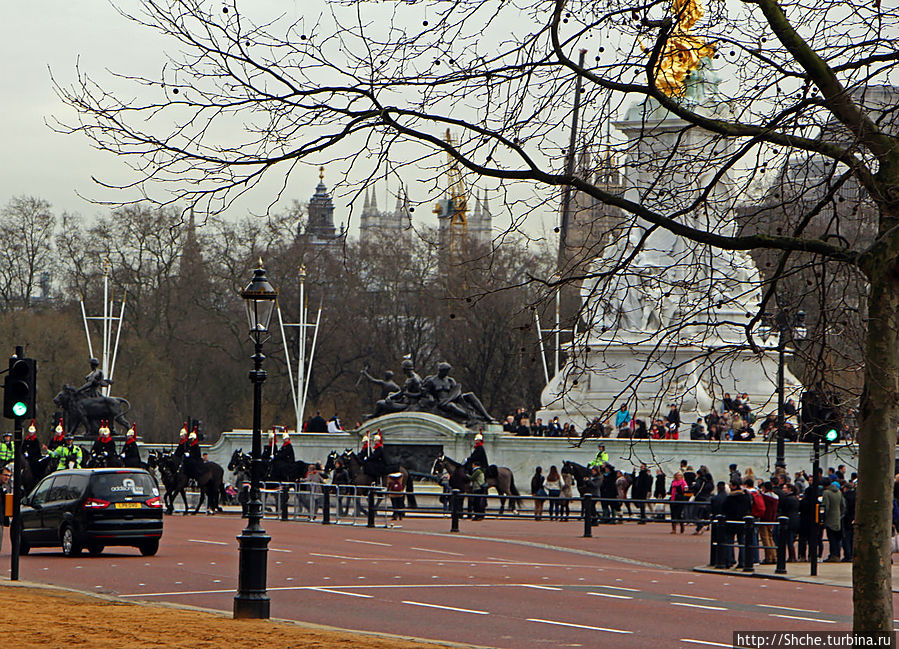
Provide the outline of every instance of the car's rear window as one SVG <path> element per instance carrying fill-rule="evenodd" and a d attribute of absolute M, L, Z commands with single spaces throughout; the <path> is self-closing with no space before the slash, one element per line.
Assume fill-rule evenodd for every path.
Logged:
<path fill-rule="evenodd" d="M 91 483 L 92 497 L 113 502 L 120 502 L 130 500 L 145 500 L 160 495 L 155 484 L 147 474 L 122 472 L 123 473 L 105 473 L 92 475 Z"/>

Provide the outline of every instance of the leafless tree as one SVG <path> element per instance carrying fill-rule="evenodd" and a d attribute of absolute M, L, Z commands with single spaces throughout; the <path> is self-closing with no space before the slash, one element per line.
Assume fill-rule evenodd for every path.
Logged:
<path fill-rule="evenodd" d="M 620 262 L 593 268 L 600 306 L 610 279 L 620 283 L 618 293 L 634 286 L 621 278 L 640 275 L 639 256 L 668 236 L 691 242 L 696 255 L 708 257 L 710 265 L 697 269 L 683 250 L 674 252 L 671 272 L 660 275 L 657 289 L 675 299 L 682 280 L 707 291 L 704 307 L 678 311 L 677 320 L 704 318 L 703 327 L 727 324 L 708 316 L 720 300 L 714 293 L 727 268 L 710 269 L 722 251 L 772 250 L 777 260 L 762 294 L 761 310 L 768 307 L 796 252 L 828 267 L 846 265 L 864 277 L 867 288 L 856 539 L 854 558 L 854 631 L 891 633 L 893 616 L 889 553 L 890 515 L 899 397 L 899 141 L 887 120 L 864 99 L 880 85 L 892 83 L 899 53 L 896 9 L 887 3 L 817 2 L 786 6 L 771 0 L 756 0 L 737 6 L 714 2 L 703 20 L 694 2 L 634 3 L 553 0 L 549 3 L 485 3 L 474 0 L 427 3 L 427 20 L 415 4 L 382 5 L 378 20 L 364 18 L 359 3 L 333 3 L 317 24 L 289 18 L 256 20 L 232 3 L 212 5 L 194 0 L 145 0 L 135 20 L 172 38 L 176 44 L 160 78 L 138 79 L 139 99 L 119 99 L 86 74 L 58 92 L 81 116 L 71 130 L 86 134 L 97 146 L 131 158 L 145 192 L 156 182 L 168 183 L 174 196 L 218 211 L 269 173 L 291 174 L 300 164 L 326 155 L 360 164 L 389 159 L 395 164 L 420 159 L 422 151 L 452 155 L 465 170 L 542 204 L 549 190 L 566 185 L 629 216 L 627 246 L 621 246 Z M 642 124 L 643 138 L 631 139 L 617 150 L 635 160 L 651 139 L 660 114 L 680 120 L 673 148 L 640 159 L 644 184 L 620 195 L 563 166 L 571 90 L 578 79 L 583 85 L 584 140 L 602 143 L 609 113 Z M 809 156 L 824 163 L 820 199 L 800 202 L 778 231 L 739 231 L 714 215 L 731 214 L 760 174 Z M 850 178 L 871 203 L 866 239 L 833 238 L 807 227 Z M 581 47 L 597 56 L 582 66 L 574 55 Z M 705 56 L 727 81 L 713 84 Z M 442 136 L 448 126 L 456 131 L 459 144 L 452 147 Z M 758 312 L 744 329 L 751 335 Z M 835 127 L 850 137 L 833 137 Z"/>
<path fill-rule="evenodd" d="M 56 219 L 51 210 L 49 203 L 39 198 L 27 196 L 18 196 L 11 199 L 0 213 L 0 238 L 4 243 L 0 252 L 0 309 L 5 311 L 13 308 L 30 306 L 36 289 L 41 283 L 42 273 L 48 280 L 52 274 L 53 236 Z"/>

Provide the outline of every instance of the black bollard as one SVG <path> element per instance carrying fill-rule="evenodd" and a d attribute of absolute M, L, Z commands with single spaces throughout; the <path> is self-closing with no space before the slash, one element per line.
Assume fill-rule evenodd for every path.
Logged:
<path fill-rule="evenodd" d="M 330 493 L 331 491 L 330 486 L 323 486 L 323 501 L 322 524 L 326 525 L 330 524 Z"/>
<path fill-rule="evenodd" d="M 789 533 L 789 518 L 785 516 L 779 516 L 778 521 L 777 532 L 778 536 L 777 545 L 777 561 L 775 574 L 787 574 L 786 564 L 787 552 L 787 540 Z"/>
<path fill-rule="evenodd" d="M 459 532 L 459 522 L 461 506 L 461 502 L 460 491 L 457 489 L 453 489 L 450 498 L 451 520 L 451 532 L 455 533 Z"/>
<path fill-rule="evenodd" d="M 374 488 L 370 488 L 368 492 L 368 509 L 367 528 L 375 528 L 375 518 L 376 514 L 375 507 L 375 492 Z"/>
<path fill-rule="evenodd" d="M 288 500 L 289 486 L 283 483 L 279 492 L 280 502 L 280 520 L 284 521 L 288 521 Z"/>
<path fill-rule="evenodd" d="M 717 556 L 714 564 L 716 569 L 724 569 L 728 568 L 728 556 L 732 557 L 734 550 L 727 545 L 727 525 L 726 518 L 722 513 L 714 517 L 717 522 Z"/>
<path fill-rule="evenodd" d="M 753 546 L 752 542 L 754 530 L 755 517 L 749 516 L 745 516 L 744 521 L 743 537 L 744 539 L 744 559 L 742 568 L 743 572 L 754 572 L 754 563 L 752 557 L 752 550 Z"/>
<path fill-rule="evenodd" d="M 583 538 L 592 538 L 592 532 L 593 506 L 592 496 L 589 492 L 582 496 L 582 501 L 581 505 L 584 523 L 584 529 Z"/>
<path fill-rule="evenodd" d="M 719 537 L 719 522 L 717 517 L 711 519 L 710 528 L 710 549 L 709 566 L 715 566 L 717 562 Z"/>

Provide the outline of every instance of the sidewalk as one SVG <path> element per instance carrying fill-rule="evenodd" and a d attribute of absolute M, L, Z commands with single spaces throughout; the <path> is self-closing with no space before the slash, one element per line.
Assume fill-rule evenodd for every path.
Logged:
<path fill-rule="evenodd" d="M 814 577 L 810 576 L 810 564 L 806 562 L 786 563 L 787 575 L 775 575 L 776 564 L 755 564 L 753 572 L 745 572 L 741 569 L 734 568 L 728 569 L 716 569 L 712 566 L 705 565 L 693 567 L 694 572 L 725 574 L 730 576 L 771 578 L 842 587 L 852 587 L 852 563 L 826 563 L 819 561 L 817 567 L 818 574 Z M 899 592 L 899 564 L 893 564 L 892 569 L 893 592 Z"/>

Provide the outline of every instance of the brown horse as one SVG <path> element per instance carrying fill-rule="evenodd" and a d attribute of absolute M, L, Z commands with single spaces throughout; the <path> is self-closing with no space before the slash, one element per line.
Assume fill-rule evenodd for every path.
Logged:
<path fill-rule="evenodd" d="M 492 465 L 486 471 L 488 488 L 494 488 L 500 497 L 500 507 L 499 514 L 502 515 L 505 509 L 506 498 L 510 496 L 519 496 L 520 494 L 515 485 L 512 471 L 507 467 Z M 442 454 L 435 460 L 432 470 L 433 475 L 438 476 L 445 470 L 452 476 L 456 474 L 462 470 L 463 465 Z M 511 512 L 517 513 L 515 498 L 509 498 L 509 508 Z"/>

